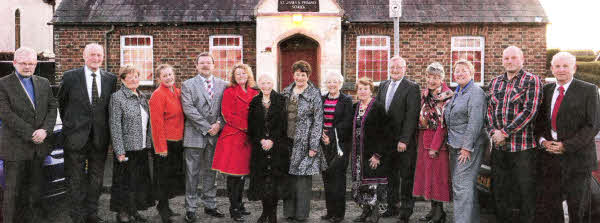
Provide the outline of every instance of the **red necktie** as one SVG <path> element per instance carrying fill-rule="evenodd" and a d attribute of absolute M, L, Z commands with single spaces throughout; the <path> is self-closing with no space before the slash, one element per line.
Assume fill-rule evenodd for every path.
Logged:
<path fill-rule="evenodd" d="M 560 106 L 564 96 L 564 88 L 565 87 L 561 86 L 557 89 L 559 90 L 559 95 L 556 100 L 555 103 L 552 113 L 552 128 L 555 132 L 557 129 L 556 121 L 557 117 L 557 114 L 559 110 Z"/>

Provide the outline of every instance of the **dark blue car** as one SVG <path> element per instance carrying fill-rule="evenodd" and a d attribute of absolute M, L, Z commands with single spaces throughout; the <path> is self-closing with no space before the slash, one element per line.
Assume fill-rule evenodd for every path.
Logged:
<path fill-rule="evenodd" d="M 62 132 L 62 124 L 59 117 L 57 123 L 54 129 L 54 133 L 49 136 L 48 140 L 51 140 L 52 150 L 48 156 L 44 159 L 44 169 L 45 185 L 42 186 L 42 194 L 44 199 L 59 198 L 66 194 L 66 186 L 64 170 L 64 153 L 62 144 L 57 139 L 61 138 Z M 4 161 L 0 159 L 0 187 L 5 188 Z M 0 131 L 2 131 L 2 124 L 0 119 Z"/>

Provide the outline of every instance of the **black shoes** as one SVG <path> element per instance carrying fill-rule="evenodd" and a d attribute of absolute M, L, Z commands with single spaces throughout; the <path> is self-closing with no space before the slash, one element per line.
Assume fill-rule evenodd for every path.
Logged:
<path fill-rule="evenodd" d="M 138 223 L 143 223 L 147 222 L 147 219 L 141 215 L 140 214 L 140 213 L 136 211 L 136 212 L 130 214 L 131 219 Z"/>
<path fill-rule="evenodd" d="M 91 215 L 87 217 L 87 221 L 85 222 L 90 223 L 105 223 L 105 221 L 96 215 Z"/>
<path fill-rule="evenodd" d="M 393 208 L 389 208 L 388 210 L 381 215 L 381 217 L 387 218 L 396 216 L 400 213 L 399 212 L 398 210 Z"/>
<path fill-rule="evenodd" d="M 131 222 L 131 218 L 130 218 L 129 214 L 128 214 L 125 212 L 120 212 L 116 215 L 116 219 L 118 223 L 127 223 Z"/>
<path fill-rule="evenodd" d="M 321 220 L 328 220 L 334 217 L 328 214 L 326 215 L 321 216 Z"/>
<path fill-rule="evenodd" d="M 184 220 L 188 223 L 192 223 L 196 221 L 196 216 L 195 212 L 186 212 L 186 214 Z"/>
<path fill-rule="evenodd" d="M 354 219 L 353 222 L 366 222 L 368 217 L 369 216 L 371 212 L 370 208 L 363 208 L 363 210 L 361 214 L 358 218 Z"/>
<path fill-rule="evenodd" d="M 245 219 L 241 213 L 241 210 L 239 209 L 230 209 L 230 214 L 233 221 L 238 222 L 244 222 L 245 220 Z"/>
<path fill-rule="evenodd" d="M 333 217 L 329 219 L 330 222 L 335 223 L 339 223 L 343 221 L 345 219 L 342 217 Z"/>
<path fill-rule="evenodd" d="M 204 210 L 205 214 L 209 215 L 210 216 L 218 218 L 222 218 L 225 217 L 225 214 L 221 213 L 217 208 L 212 209 L 206 208 Z"/>

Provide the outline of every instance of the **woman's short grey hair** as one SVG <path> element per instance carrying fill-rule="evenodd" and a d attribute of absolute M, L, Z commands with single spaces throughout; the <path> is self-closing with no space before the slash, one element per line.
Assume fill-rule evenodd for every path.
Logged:
<path fill-rule="evenodd" d="M 445 73 L 444 68 L 442 64 L 438 62 L 432 62 L 426 69 L 426 73 L 440 76 L 441 79 L 444 79 L 445 75 Z"/>
<path fill-rule="evenodd" d="M 470 72 L 472 78 L 474 76 L 475 70 L 474 65 L 469 61 L 464 59 L 460 59 L 454 64 L 454 68 L 455 70 L 458 65 L 463 65 L 468 67 Z"/>
<path fill-rule="evenodd" d="M 344 78 L 341 74 L 334 72 L 328 72 L 326 77 L 325 81 L 332 80 L 338 81 L 339 85 L 338 90 L 342 88 L 344 82 Z"/>

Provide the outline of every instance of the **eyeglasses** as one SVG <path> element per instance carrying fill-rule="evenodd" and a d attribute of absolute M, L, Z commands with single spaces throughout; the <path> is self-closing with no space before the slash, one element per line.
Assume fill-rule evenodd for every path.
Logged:
<path fill-rule="evenodd" d="M 20 66 L 28 66 L 32 67 L 37 65 L 37 63 L 30 63 L 18 62 L 20 63 L 16 63 Z"/>

